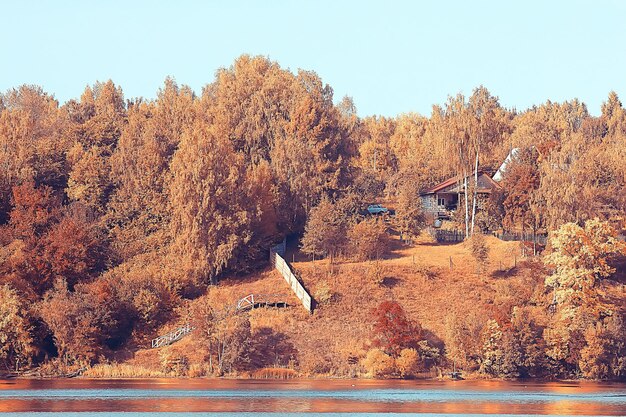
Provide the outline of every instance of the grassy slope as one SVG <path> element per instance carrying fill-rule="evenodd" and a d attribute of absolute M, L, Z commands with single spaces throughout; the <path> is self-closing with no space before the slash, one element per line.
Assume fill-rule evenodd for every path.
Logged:
<path fill-rule="evenodd" d="M 260 294 L 283 293 L 291 306 L 285 309 L 258 309 L 250 313 L 253 328 L 269 327 L 288 336 L 298 351 L 299 368 L 303 374 L 356 375 L 359 365 L 349 364 L 349 358 L 362 356 L 368 348 L 372 309 L 385 299 L 394 299 L 402 304 L 410 317 L 419 322 L 432 340 L 445 342 L 445 319 L 451 314 L 467 315 L 482 318 L 494 315 L 496 311 L 532 298 L 534 290 L 544 278 L 537 271 L 520 261 L 518 242 L 504 242 L 489 236 L 486 242 L 490 249 L 489 263 L 482 273 L 477 273 L 477 266 L 470 253 L 468 244 L 436 245 L 424 238 L 411 246 L 402 245 L 396 239 L 394 251 L 378 265 L 384 270 L 384 285 L 375 284 L 371 278 L 374 263 L 339 262 L 331 268 L 326 260 L 312 262 L 297 255 L 293 264 L 300 273 L 307 287 L 314 293 L 323 282 L 330 286 L 335 294 L 331 302 L 319 306 L 311 316 L 298 303 L 279 274 L 270 268 L 243 278 L 226 279 L 206 293 L 216 305 L 235 305 L 238 299 L 250 293 Z M 160 349 L 138 351 L 130 363 L 148 368 L 159 367 L 163 357 L 182 354 L 189 357 L 190 363 L 201 362 L 203 353 L 192 335 L 172 346 Z M 163 328 L 163 332 L 175 327 L 177 323 L 171 323 Z M 518 268 L 512 268 L 516 257 L 518 262 Z M 450 269 L 450 256 L 454 265 Z M 534 297 L 545 297 L 535 293 Z"/>
<path fill-rule="evenodd" d="M 409 316 L 420 323 L 432 340 L 445 339 L 445 318 L 451 313 L 477 315 L 489 314 L 496 304 L 511 304 L 522 298 L 529 298 L 536 279 L 531 277 L 527 268 L 512 269 L 508 274 L 497 272 L 501 265 L 513 265 L 518 243 L 504 242 L 489 237 L 487 243 L 490 248 L 490 264 L 483 273 L 478 274 L 467 244 L 437 245 L 424 240 L 411 247 L 398 246 L 389 258 L 380 262 L 385 278 L 383 285 L 377 285 L 370 278 L 374 263 L 343 263 L 330 276 L 327 263 L 320 262 L 296 262 L 295 265 L 313 291 L 323 281 L 328 282 L 337 293 L 336 301 L 320 307 L 312 324 L 322 326 L 318 329 L 313 328 L 305 334 L 310 339 L 314 339 L 318 346 L 331 346 L 328 359 L 337 364 L 345 364 L 349 355 L 361 356 L 368 347 L 370 315 L 371 310 L 385 299 L 393 299 L 402 304 Z M 348 372 L 343 365 L 336 369 L 342 373 Z M 450 270 L 450 257 L 454 264 Z"/>

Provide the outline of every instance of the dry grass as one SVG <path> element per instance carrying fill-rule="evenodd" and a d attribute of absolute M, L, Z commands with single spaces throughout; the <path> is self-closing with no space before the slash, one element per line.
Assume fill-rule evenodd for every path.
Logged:
<path fill-rule="evenodd" d="M 254 372 L 251 376 L 256 379 L 292 379 L 298 377 L 298 374 L 295 370 L 286 368 L 264 368 Z"/>
<path fill-rule="evenodd" d="M 380 281 L 368 279 L 368 263 L 339 262 L 330 269 L 327 261 L 297 261 L 306 257 L 296 255 L 294 266 L 300 273 L 307 287 L 313 289 L 326 284 L 334 294 L 332 302 L 320 305 L 311 316 L 303 309 L 280 275 L 269 268 L 259 273 L 225 280 L 210 289 L 206 295 L 213 305 L 232 308 L 239 299 L 249 294 L 269 294 L 282 293 L 290 306 L 283 309 L 259 309 L 249 312 L 252 329 L 269 328 L 286 335 L 297 349 L 297 370 L 300 375 L 360 376 L 365 373 L 359 362 L 370 348 L 371 310 L 385 299 L 393 299 L 401 303 L 409 316 L 421 324 L 429 338 L 440 343 L 445 341 L 445 318 L 452 314 L 487 317 L 533 296 L 532 291 L 543 278 L 531 266 L 520 262 L 519 242 L 504 242 L 492 237 L 486 237 L 486 243 L 489 248 L 489 258 L 484 272 L 477 274 L 476 264 L 468 244 L 437 245 L 424 235 L 411 246 L 402 246 L 399 241 L 394 242 L 395 250 L 385 259 L 379 261 L 386 276 Z M 193 368 L 201 364 L 205 354 L 192 335 L 166 348 L 173 356 L 185 354 L 189 364 L 188 375 L 201 375 L 203 370 Z M 159 361 L 159 354 L 153 350 L 137 352 L 132 363 L 149 368 Z M 295 371 L 282 369 L 275 375 L 273 369 L 254 372 L 253 377 L 284 377 L 282 373 Z"/>
<path fill-rule="evenodd" d="M 157 378 L 166 376 L 163 372 L 156 370 L 126 363 L 113 363 L 111 364 L 98 364 L 88 369 L 83 373 L 83 377 L 90 378 Z"/>

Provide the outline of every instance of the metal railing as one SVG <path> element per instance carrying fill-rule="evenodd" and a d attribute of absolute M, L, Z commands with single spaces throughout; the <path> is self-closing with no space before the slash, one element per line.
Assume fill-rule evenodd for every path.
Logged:
<path fill-rule="evenodd" d="M 156 348 L 164 346 L 169 345 L 181 339 L 188 334 L 192 332 L 195 329 L 188 323 L 162 336 L 160 336 L 152 340 L 152 348 Z"/>

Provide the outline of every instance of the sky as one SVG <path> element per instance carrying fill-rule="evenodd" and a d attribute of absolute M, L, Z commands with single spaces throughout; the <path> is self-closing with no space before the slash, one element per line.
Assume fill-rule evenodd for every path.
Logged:
<path fill-rule="evenodd" d="M 138 1 L 0 0 L 0 92 L 24 84 L 37 84 L 62 102 L 79 97 L 87 85 L 110 79 L 122 87 L 126 98 L 154 98 L 168 75 L 200 94 L 202 87 L 213 81 L 216 69 L 230 66 L 240 54 L 264 55 L 277 62 L 284 68 L 313 70 L 334 89 L 336 102 L 346 95 L 352 97 L 360 116 L 378 115 L 391 116 L 412 111 L 428 116 L 434 104 L 443 104 L 449 95 L 471 94 L 473 89 L 483 84 L 503 105 L 520 111 L 547 100 L 560 101 L 576 98 L 586 103 L 591 114 L 599 115 L 601 104 L 613 89 L 626 103 L 626 0 L 560 1 L 497 0 L 491 1 L 426 1 L 306 0 Z"/>

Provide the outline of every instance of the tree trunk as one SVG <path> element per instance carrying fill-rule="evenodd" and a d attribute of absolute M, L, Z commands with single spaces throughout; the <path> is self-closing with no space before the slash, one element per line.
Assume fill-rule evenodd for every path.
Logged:
<path fill-rule="evenodd" d="M 464 191 L 465 213 L 465 238 L 467 239 L 469 236 L 469 213 L 468 198 L 468 194 L 467 177 L 468 177 L 466 169 L 465 168 L 463 172 L 464 174 Z"/>
<path fill-rule="evenodd" d="M 533 223 L 533 256 L 535 256 L 537 255 L 536 236 L 537 224 L 535 220 Z"/>
<path fill-rule="evenodd" d="M 477 148 L 476 152 L 474 172 L 474 180 L 473 199 L 472 206 L 471 229 L 471 233 L 473 236 L 474 232 L 475 220 L 477 204 L 477 195 L 478 183 L 477 185 L 478 177 L 478 172 L 479 152 Z"/>

